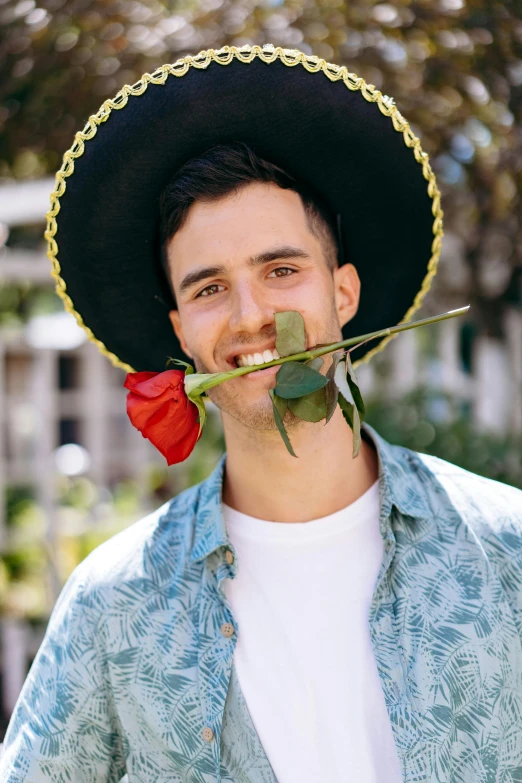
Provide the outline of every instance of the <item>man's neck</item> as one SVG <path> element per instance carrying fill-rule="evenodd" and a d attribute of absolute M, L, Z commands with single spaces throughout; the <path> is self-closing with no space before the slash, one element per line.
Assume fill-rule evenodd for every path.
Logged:
<path fill-rule="evenodd" d="M 303 422 L 287 429 L 297 458 L 292 457 L 287 451 L 277 430 L 262 431 L 248 428 L 224 415 L 223 420 L 227 450 L 223 495 L 224 503 L 247 515 L 276 522 L 305 522 L 331 514 L 351 504 L 369 489 L 378 477 L 378 457 L 374 445 L 363 437 L 358 456 L 352 459 L 353 434 L 338 407 L 328 424 Z"/>

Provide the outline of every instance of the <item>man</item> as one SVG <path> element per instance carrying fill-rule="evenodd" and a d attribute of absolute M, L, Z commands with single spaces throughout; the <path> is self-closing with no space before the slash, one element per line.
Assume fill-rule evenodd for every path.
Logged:
<path fill-rule="evenodd" d="M 520 586 L 522 491 L 475 475 L 439 459 L 389 444 L 365 422 L 360 454 L 352 459 L 353 434 L 338 409 L 326 426 L 285 417 L 298 459 L 289 456 L 275 426 L 268 391 L 274 384 L 274 370 L 264 370 L 228 381 L 208 393 L 221 412 L 227 449 L 208 480 L 184 492 L 93 552 L 72 575 L 61 595 L 9 727 L 1 770 L 5 781 L 118 781 L 126 772 L 130 781 L 229 781 L 304 783 L 323 781 L 514 781 L 522 777 L 522 593 Z M 216 52 L 201 73 L 204 55 L 189 61 L 189 94 L 172 79 L 182 150 L 168 177 L 159 174 L 166 163 L 146 141 L 151 132 L 165 155 L 171 155 L 173 123 L 164 79 L 146 103 L 127 108 L 127 141 L 120 152 L 122 113 L 113 112 L 94 145 L 74 148 L 77 168 L 60 195 L 59 232 L 52 213 L 48 233 L 57 282 L 69 308 L 80 314 L 101 350 L 122 366 L 160 371 L 173 348 L 172 334 L 200 372 L 215 372 L 246 363 L 262 363 L 275 346 L 274 312 L 297 309 L 305 320 L 307 346 L 339 340 L 351 327 L 356 335 L 396 322 L 413 285 L 425 290 L 425 259 L 441 232 L 433 179 L 419 148 L 414 156 L 385 114 L 390 105 L 353 104 L 347 127 L 364 125 L 363 139 L 353 134 L 349 151 L 335 141 L 348 131 L 336 128 L 331 146 L 313 138 L 318 126 L 301 129 L 308 115 L 328 124 L 345 106 L 347 84 L 317 76 L 283 67 L 299 54 L 253 49 L 258 61 L 237 50 L 230 75 Z M 397 189 L 382 195 L 374 183 L 394 171 Z M 199 125 L 205 148 L 194 154 L 192 130 Z M 237 132 L 245 118 L 254 144 L 245 144 Z M 345 154 L 341 173 L 352 182 L 336 181 L 337 156 Z M 264 141 L 278 161 L 253 150 Z M 279 164 L 285 154 L 294 172 L 302 168 L 301 179 Z M 158 282 L 162 252 L 168 285 Z M 118 190 L 102 195 L 119 171 Z M 317 65 L 300 54 L 293 67 Z M 299 108 L 299 95 L 310 104 L 286 126 Z M 158 300 L 165 318 L 152 319 Z M 399 230 L 386 237 L 387 219 Z M 256 127 L 260 97 L 267 101 Z M 166 320 L 172 337 L 164 351 Z M 365 142 L 372 154 L 359 161 Z M 91 232 L 79 232 L 79 219 Z"/>

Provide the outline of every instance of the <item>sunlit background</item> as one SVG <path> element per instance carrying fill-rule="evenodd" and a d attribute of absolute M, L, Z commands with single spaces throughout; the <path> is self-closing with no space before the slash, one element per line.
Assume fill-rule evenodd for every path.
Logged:
<path fill-rule="evenodd" d="M 103 100 L 165 62 L 212 46 L 274 43 L 343 64 L 396 101 L 429 154 L 442 191 L 446 233 L 437 277 L 416 319 L 471 304 L 468 315 L 401 334 L 358 372 L 370 423 L 389 441 L 434 454 L 475 472 L 522 488 L 522 244 L 520 195 L 522 187 L 522 19 L 513 15 L 516 4 L 455 0 L 386 3 L 297 0 L 205 0 L 182 3 L 74 0 L 0 0 L 0 497 L 0 699 L 0 739 L 58 592 L 70 572 L 96 545 L 190 485 L 208 476 L 224 446 L 216 409 L 203 438 L 185 464 L 167 468 L 163 457 L 127 422 L 123 373 L 101 357 L 56 296 L 43 241 L 44 219 L 55 173 L 75 134 Z"/>

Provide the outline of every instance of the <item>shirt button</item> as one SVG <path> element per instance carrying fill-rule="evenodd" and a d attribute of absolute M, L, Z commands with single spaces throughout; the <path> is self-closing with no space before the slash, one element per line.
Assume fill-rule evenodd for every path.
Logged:
<path fill-rule="evenodd" d="M 231 565 L 234 563 L 234 556 L 231 550 L 227 549 L 225 553 L 225 559 L 228 564 Z"/>
<path fill-rule="evenodd" d="M 205 741 L 210 742 L 214 737 L 214 733 L 211 727 L 204 727 L 202 731 L 202 737 Z"/>
<path fill-rule="evenodd" d="M 221 633 L 226 637 L 230 637 L 234 635 L 235 631 L 234 626 L 230 623 L 224 623 L 221 627 Z"/>

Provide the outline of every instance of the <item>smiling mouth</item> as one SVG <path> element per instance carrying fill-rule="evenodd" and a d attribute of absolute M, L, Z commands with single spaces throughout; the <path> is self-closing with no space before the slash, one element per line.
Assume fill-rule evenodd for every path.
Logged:
<path fill-rule="evenodd" d="M 244 369 L 247 367 L 252 371 L 239 376 L 237 378 L 246 378 L 252 375 L 257 375 L 267 373 L 277 372 L 281 365 L 273 365 L 272 367 L 264 368 L 260 365 L 260 369 L 256 369 L 256 365 L 241 365 L 237 363 L 237 358 L 235 358 L 231 361 L 227 361 L 228 366 L 235 369 Z"/>
<path fill-rule="evenodd" d="M 236 367 L 245 367 L 265 364 L 280 358 L 275 346 L 271 348 L 266 348 L 260 351 L 250 353 L 246 351 L 237 355 L 232 359 Z"/>

